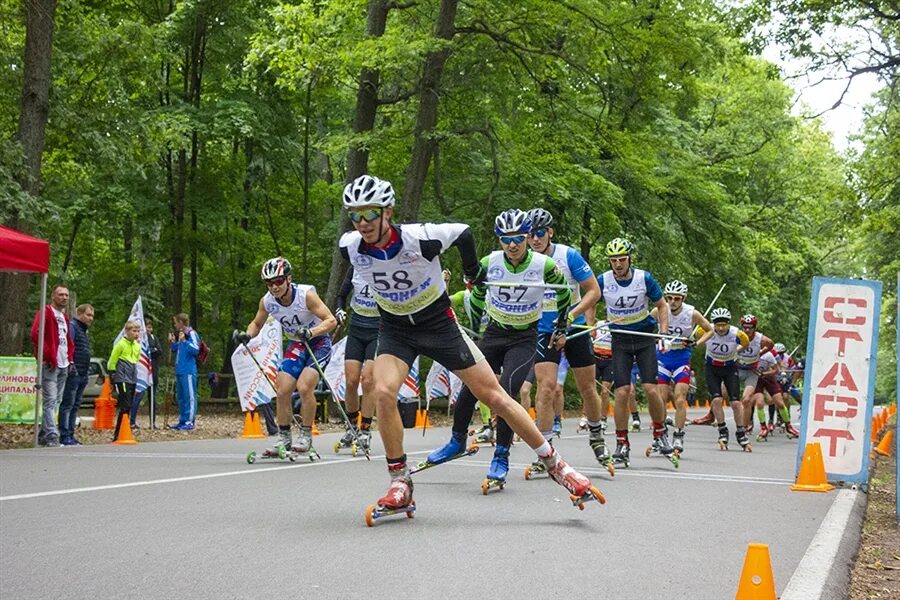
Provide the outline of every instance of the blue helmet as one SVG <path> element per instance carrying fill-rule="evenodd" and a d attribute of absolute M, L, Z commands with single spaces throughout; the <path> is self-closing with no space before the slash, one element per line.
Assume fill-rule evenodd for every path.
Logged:
<path fill-rule="evenodd" d="M 495 233 L 497 236 L 514 234 L 528 234 L 531 228 L 531 220 L 526 212 L 517 209 L 509 209 L 497 216 L 495 220 Z"/>

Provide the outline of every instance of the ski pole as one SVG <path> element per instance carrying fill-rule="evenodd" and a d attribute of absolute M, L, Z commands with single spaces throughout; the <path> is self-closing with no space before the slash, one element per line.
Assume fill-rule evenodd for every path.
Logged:
<path fill-rule="evenodd" d="M 486 282 L 484 285 L 491 287 L 537 287 L 549 289 L 567 289 L 571 290 L 576 288 L 575 286 L 568 284 L 531 283 L 525 282 L 518 283 L 512 282 Z"/>
<path fill-rule="evenodd" d="M 318 372 L 335 401 L 335 403 L 338 407 L 343 419 L 348 426 L 349 430 L 352 434 L 358 447 L 362 447 L 360 443 L 359 434 L 355 427 L 351 422 L 348 415 L 341 404 L 341 402 L 326 377 L 324 371 L 312 350 L 307 340 L 302 340 L 303 346 L 315 365 Z M 371 460 L 368 448 L 363 448 L 367 461 Z M 327 415 L 324 416 L 327 420 Z"/>
<path fill-rule="evenodd" d="M 277 397 L 277 391 L 274 385 L 266 373 L 249 347 L 246 342 L 240 341 L 238 337 L 239 333 L 236 329 L 233 334 L 233 339 L 239 342 L 247 351 L 253 361 L 264 378 L 269 384 L 269 385 Z"/>
<path fill-rule="evenodd" d="M 612 320 L 599 322 L 593 326 L 583 325 L 570 325 L 569 327 L 585 329 L 584 330 L 567 337 L 567 341 L 584 335 L 592 333 L 597 330 L 606 328 L 607 330 L 609 325 L 616 324 L 623 320 L 625 316 L 622 316 Z"/>
<path fill-rule="evenodd" d="M 717 293 L 703 314 L 703 317 L 706 318 L 709 312 L 710 312 L 726 286 L 727 282 L 722 285 Z M 693 340 L 697 333 L 700 328 L 699 326 L 695 326 L 692 331 L 688 339 Z"/>
<path fill-rule="evenodd" d="M 790 353 L 790 355 L 792 358 L 798 349 L 799 349 L 800 345 L 799 343 Z"/>

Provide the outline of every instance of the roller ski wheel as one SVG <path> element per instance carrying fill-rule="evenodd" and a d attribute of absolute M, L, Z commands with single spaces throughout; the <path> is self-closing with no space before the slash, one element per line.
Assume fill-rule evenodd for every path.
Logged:
<path fill-rule="evenodd" d="M 598 463 L 605 468 L 606 468 L 610 476 L 613 477 L 615 476 L 615 468 L 613 459 L 610 458 L 603 462 Z"/>
<path fill-rule="evenodd" d="M 651 445 L 645 451 L 645 456 L 648 457 L 655 453 L 660 455 L 664 457 L 670 461 L 676 469 L 680 467 L 680 452 L 677 450 L 673 450 L 672 454 L 665 454 L 659 451 L 657 447 Z"/>
<path fill-rule="evenodd" d="M 574 507 L 575 505 L 580 510 L 584 510 L 584 506 L 585 502 L 596 501 L 600 504 L 605 504 L 606 502 L 605 496 L 595 487 L 592 486 L 589 491 L 580 497 L 570 493 L 570 498 Z"/>
<path fill-rule="evenodd" d="M 532 464 L 525 467 L 524 474 L 524 478 L 529 481 L 539 475 L 547 475 L 546 467 L 541 461 L 537 461 Z"/>
<path fill-rule="evenodd" d="M 497 488 L 503 490 L 505 486 L 505 480 L 486 478 L 483 481 L 481 486 L 482 494 L 486 496 L 491 488 Z"/>
<path fill-rule="evenodd" d="M 445 461 L 437 463 L 430 463 L 426 460 L 419 463 L 414 467 L 409 470 L 409 475 L 411 475 L 454 460 L 475 454 L 479 451 L 480 447 L 477 443 L 473 442 L 466 449 L 465 451 Z"/>
<path fill-rule="evenodd" d="M 415 502 L 412 502 L 408 505 L 401 508 L 391 509 L 387 509 L 374 504 L 367 506 L 365 510 L 365 521 L 368 527 L 374 527 L 376 520 L 389 516 L 402 513 L 406 514 L 407 518 L 412 519 L 416 508 Z"/>
<path fill-rule="evenodd" d="M 333 449 L 335 454 L 339 454 L 340 453 L 341 445 L 340 441 L 336 442 L 335 442 Z"/>
<path fill-rule="evenodd" d="M 255 451 L 250 451 L 246 457 L 246 460 L 248 464 L 254 464 L 256 460 L 256 456 L 257 456 Z"/>
<path fill-rule="evenodd" d="M 586 417 L 581 417 L 578 423 L 576 433 L 588 432 L 589 430 L 588 422 Z"/>
<path fill-rule="evenodd" d="M 746 443 L 741 446 L 743 452 L 752 453 L 752 446 L 750 443 Z"/>
<path fill-rule="evenodd" d="M 292 454 L 286 450 L 283 446 L 277 446 L 273 448 L 266 448 L 263 452 L 258 455 L 256 451 L 252 451 L 247 455 L 247 459 L 248 464 L 254 464 L 257 459 L 277 459 L 281 460 L 290 459 L 293 461 Z"/>
<path fill-rule="evenodd" d="M 718 440 L 718 443 L 720 450 L 725 451 L 729 450 L 728 449 L 728 441 L 726 440 L 720 440 L 722 439 Z"/>

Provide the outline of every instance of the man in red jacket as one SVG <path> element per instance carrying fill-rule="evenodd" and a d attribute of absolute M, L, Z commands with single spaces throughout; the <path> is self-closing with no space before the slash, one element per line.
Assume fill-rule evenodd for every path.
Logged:
<path fill-rule="evenodd" d="M 65 286 L 57 285 L 52 289 L 51 304 L 46 307 L 44 338 L 43 357 L 38 359 L 44 363 L 41 381 L 43 399 L 41 428 L 38 440 L 40 445 L 51 447 L 59 446 L 60 442 L 56 419 L 56 412 L 61 400 L 70 368 L 73 367 L 74 349 L 74 342 L 69 329 L 69 317 L 65 312 L 68 304 L 69 292 Z M 40 322 L 40 310 L 35 315 L 31 331 L 31 340 L 37 355 Z"/>

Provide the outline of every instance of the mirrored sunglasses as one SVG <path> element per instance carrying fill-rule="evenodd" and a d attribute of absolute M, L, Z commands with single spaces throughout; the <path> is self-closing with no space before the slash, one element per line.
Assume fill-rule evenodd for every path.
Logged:
<path fill-rule="evenodd" d="M 525 241 L 526 237 L 525 235 L 517 235 L 513 236 L 500 236 L 499 238 L 501 243 L 505 245 L 514 244 L 521 244 Z"/>
<path fill-rule="evenodd" d="M 362 221 L 371 222 L 381 217 L 382 213 L 382 209 L 365 209 L 367 210 L 355 211 L 353 210 L 349 211 L 349 218 L 354 223 L 359 223 Z"/>
<path fill-rule="evenodd" d="M 540 228 L 538 229 L 533 230 L 528 234 L 533 238 L 540 238 L 544 237 L 547 233 L 547 230 L 544 228 Z"/>
<path fill-rule="evenodd" d="M 266 280 L 266 286 L 280 286 L 286 282 L 286 276 L 280 276 L 270 279 Z"/>

